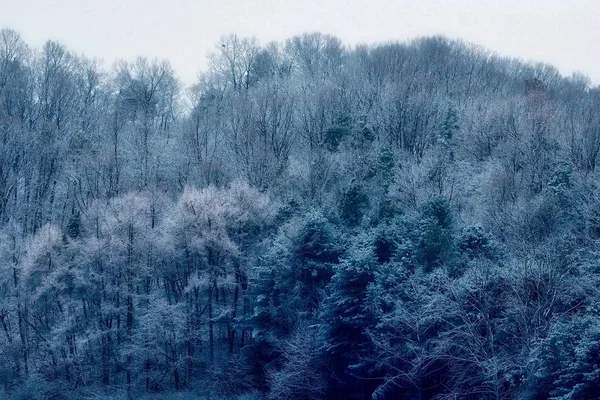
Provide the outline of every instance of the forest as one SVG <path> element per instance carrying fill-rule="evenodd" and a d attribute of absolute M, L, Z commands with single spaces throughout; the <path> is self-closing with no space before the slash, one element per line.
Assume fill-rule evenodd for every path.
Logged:
<path fill-rule="evenodd" d="M 141 57 L 109 66 L 48 40 L 41 49 L 28 46 L 17 31 L 0 29 L 0 398 L 21 400 L 126 399 L 222 400 L 417 399 L 600 399 L 600 88 L 579 72 L 565 77 L 553 66 L 505 57 L 474 44 L 438 36 L 350 47 L 335 36 L 314 32 L 262 45 L 255 38 L 224 35 L 207 56 L 209 66 L 191 87 L 184 87 L 169 62 Z"/>

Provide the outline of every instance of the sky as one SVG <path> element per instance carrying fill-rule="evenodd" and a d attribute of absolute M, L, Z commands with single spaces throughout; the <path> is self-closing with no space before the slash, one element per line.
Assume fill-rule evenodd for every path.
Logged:
<path fill-rule="evenodd" d="M 554 64 L 564 76 L 577 71 L 589 76 L 594 85 L 600 85 L 600 0 L 310 0 L 52 0 L 0 0 L 0 28 L 10 28 L 18 31 L 29 45 L 40 48 L 47 39 L 60 41 L 71 50 L 91 58 L 101 58 L 109 68 L 118 59 L 132 60 L 139 56 L 169 60 L 184 84 L 192 84 L 200 71 L 206 70 L 206 52 L 213 50 L 221 35 L 235 33 L 244 36 L 256 36 L 262 44 L 275 40 L 284 40 L 296 34 L 315 31 L 336 35 L 347 45 L 397 40 L 402 41 L 421 36 L 441 34 L 479 44 L 501 55 Z"/>

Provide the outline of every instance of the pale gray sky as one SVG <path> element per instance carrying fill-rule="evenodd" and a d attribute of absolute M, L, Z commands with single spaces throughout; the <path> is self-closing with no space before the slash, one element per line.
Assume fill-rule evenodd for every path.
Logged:
<path fill-rule="evenodd" d="M 423 35 L 442 34 L 480 44 L 503 55 L 515 56 L 529 60 L 549 62 L 557 66 L 564 75 L 579 71 L 589 76 L 594 84 L 600 84 L 600 0 L 313 0 L 29 0 L 0 0 L 0 27 L 16 29 L 30 45 L 40 47 L 48 39 L 58 40 L 76 52 L 103 59 L 109 67 L 118 58 L 132 59 L 139 55 L 169 59 L 181 79 L 187 84 L 194 82 L 197 73 L 206 67 L 205 56 L 222 34 L 237 33 L 243 36 L 255 35 L 263 44 L 269 41 L 285 39 L 299 33 L 315 31 L 337 35 L 347 44 L 408 39 Z"/>

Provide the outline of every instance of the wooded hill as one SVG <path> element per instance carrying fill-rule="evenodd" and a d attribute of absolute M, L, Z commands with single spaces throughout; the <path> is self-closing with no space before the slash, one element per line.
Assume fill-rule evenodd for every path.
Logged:
<path fill-rule="evenodd" d="M 29 48 L 15 31 L 0 30 L 0 397 L 12 399 L 153 398 L 198 399 L 597 399 L 600 385 L 600 197 L 597 165 L 600 151 L 600 90 L 581 74 L 563 78 L 554 67 L 505 58 L 471 44 L 436 37 L 348 48 L 330 34 L 310 33 L 262 46 L 254 39 L 225 35 L 208 56 L 210 67 L 192 88 L 184 88 L 168 62 L 140 58 L 106 67 L 49 40 L 40 51 Z"/>

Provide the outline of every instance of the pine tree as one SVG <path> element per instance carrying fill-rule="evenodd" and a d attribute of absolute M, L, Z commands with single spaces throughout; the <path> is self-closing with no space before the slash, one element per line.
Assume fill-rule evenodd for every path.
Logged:
<path fill-rule="evenodd" d="M 366 398 L 374 387 L 360 380 L 369 377 L 369 356 L 372 352 L 372 344 L 367 334 L 367 330 L 375 325 L 374 319 L 370 308 L 367 303 L 369 285 L 373 284 L 376 265 L 372 235 L 364 234 L 355 238 L 345 259 L 333 268 L 335 272 L 328 287 L 329 295 L 322 305 L 319 319 L 323 322 L 323 332 L 325 339 L 325 350 L 328 363 L 331 369 L 330 390 L 332 394 L 346 398 Z"/>

